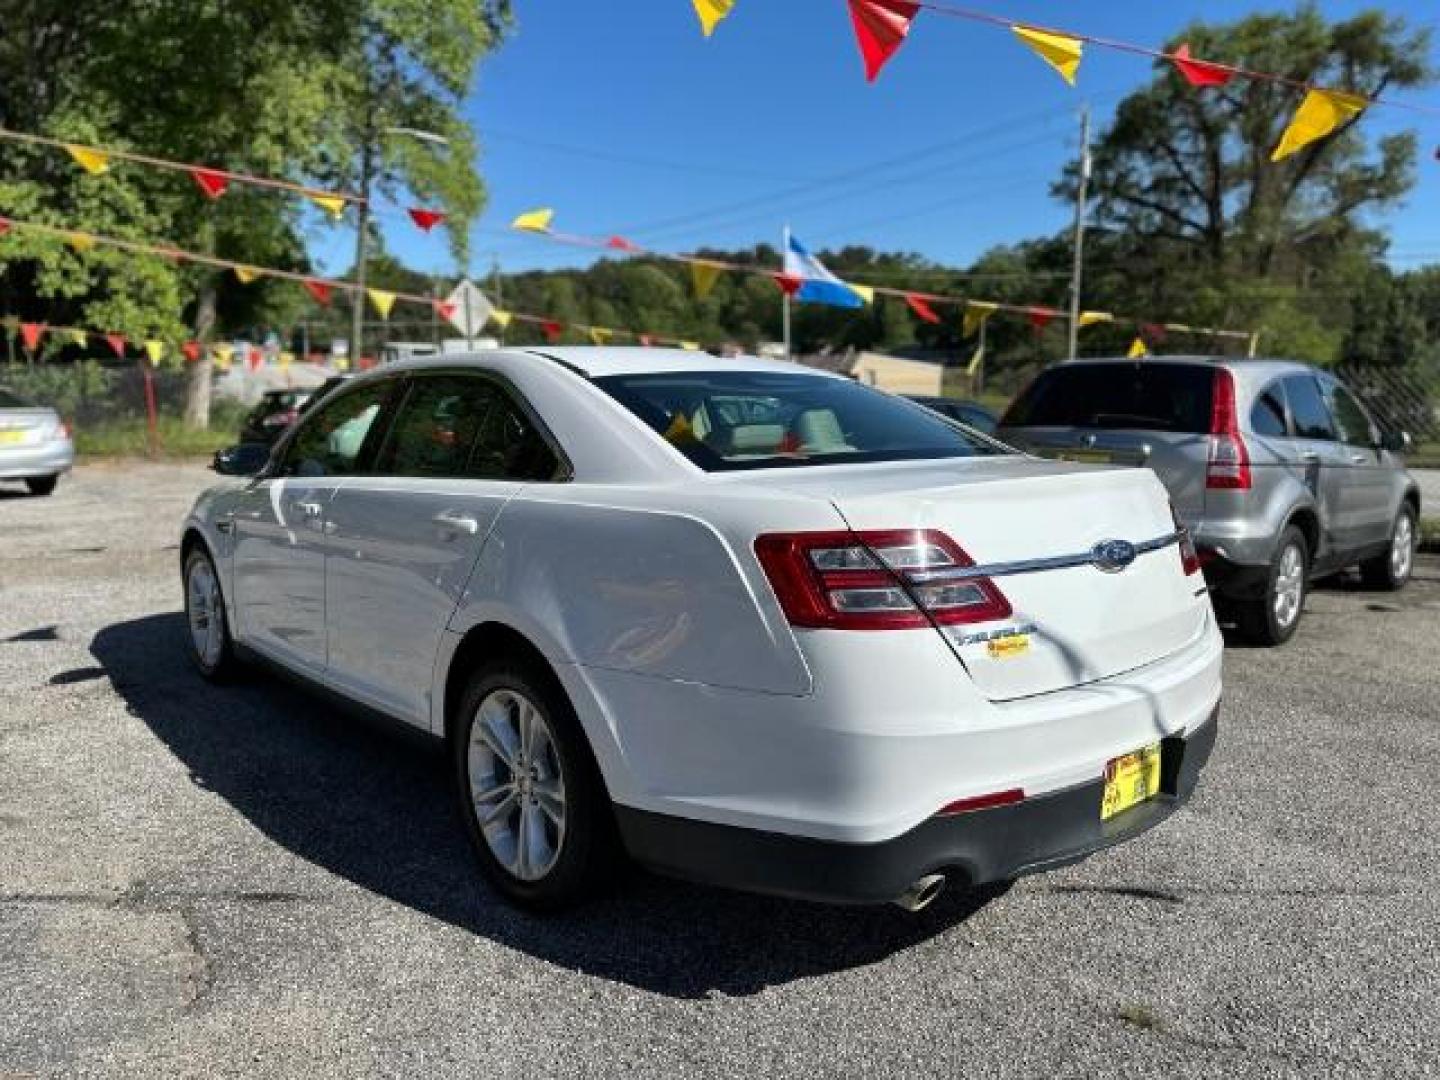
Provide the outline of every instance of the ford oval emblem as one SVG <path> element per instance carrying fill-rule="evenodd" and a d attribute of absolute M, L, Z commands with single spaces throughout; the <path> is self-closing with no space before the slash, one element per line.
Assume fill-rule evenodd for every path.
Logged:
<path fill-rule="evenodd" d="M 1091 562 L 1098 569 L 1107 573 L 1116 573 L 1124 570 L 1134 562 L 1138 554 L 1135 545 L 1125 540 L 1112 539 L 1102 541 L 1093 547 L 1091 553 Z"/>

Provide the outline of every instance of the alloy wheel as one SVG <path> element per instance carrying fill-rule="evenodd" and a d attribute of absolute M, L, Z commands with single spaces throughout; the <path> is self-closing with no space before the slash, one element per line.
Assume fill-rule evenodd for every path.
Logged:
<path fill-rule="evenodd" d="M 1283 629 L 1293 624 L 1299 615 L 1303 600 L 1304 584 L 1304 558 L 1299 546 L 1290 543 L 1282 552 L 1273 587 L 1272 602 L 1277 625 Z"/>
<path fill-rule="evenodd" d="M 1390 562 L 1392 577 L 1396 582 L 1403 582 L 1409 575 L 1413 558 L 1415 533 L 1412 519 L 1408 513 L 1402 513 L 1396 523 L 1390 555 Z"/>
<path fill-rule="evenodd" d="M 223 607 L 218 582 L 209 558 L 197 557 L 190 562 L 187 585 L 187 615 L 192 644 L 198 657 L 206 668 L 214 668 L 220 661 L 224 644 Z"/>

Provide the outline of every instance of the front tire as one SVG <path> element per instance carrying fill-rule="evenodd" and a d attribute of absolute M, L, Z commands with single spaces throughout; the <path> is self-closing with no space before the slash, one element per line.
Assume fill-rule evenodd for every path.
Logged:
<path fill-rule="evenodd" d="M 1417 534 L 1415 511 L 1409 503 L 1405 503 L 1398 514 L 1390 535 L 1390 543 L 1385 553 L 1360 563 L 1361 582 L 1368 588 L 1386 591 L 1397 591 L 1407 584 L 1413 571 Z"/>
<path fill-rule="evenodd" d="M 513 904 L 534 910 L 551 911 L 575 905 L 597 891 L 609 876 L 616 858 L 613 817 L 602 779 L 568 698 L 553 677 L 528 665 L 504 662 L 484 667 L 472 677 L 461 700 L 451 747 L 461 814 L 477 860 L 489 882 Z"/>
<path fill-rule="evenodd" d="M 1243 635 L 1254 644 L 1269 647 L 1278 646 L 1290 640 L 1299 625 L 1307 592 L 1310 555 L 1306 538 L 1298 527 L 1291 525 L 1282 532 L 1266 578 L 1264 591 L 1261 597 L 1237 603 L 1233 609 Z"/>
<path fill-rule="evenodd" d="M 25 482 L 31 494 L 37 497 L 46 497 L 51 495 L 56 489 L 59 477 L 52 474 L 52 476 L 28 478 Z"/>
<path fill-rule="evenodd" d="M 195 666 L 206 679 L 218 683 L 229 681 L 236 674 L 239 664 L 228 628 L 225 604 L 218 574 L 212 559 L 203 546 L 197 544 L 186 556 L 183 566 L 187 650 Z"/>

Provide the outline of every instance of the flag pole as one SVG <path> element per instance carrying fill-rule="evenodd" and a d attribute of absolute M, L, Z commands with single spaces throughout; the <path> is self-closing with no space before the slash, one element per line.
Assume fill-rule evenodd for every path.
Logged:
<path fill-rule="evenodd" d="M 791 299 L 789 291 L 782 289 L 782 319 L 784 350 L 784 357 L 787 361 L 792 359 Z M 782 244 L 782 272 L 785 272 L 785 267 L 788 262 L 790 247 L 790 228 L 788 223 L 783 227 Z"/>

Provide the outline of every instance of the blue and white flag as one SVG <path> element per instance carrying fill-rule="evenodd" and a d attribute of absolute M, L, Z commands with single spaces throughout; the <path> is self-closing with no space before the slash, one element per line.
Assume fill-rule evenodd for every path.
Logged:
<path fill-rule="evenodd" d="M 791 235 L 785 254 L 785 274 L 801 279 L 803 284 L 795 295 L 798 301 L 855 309 L 863 307 L 873 300 L 873 290 L 844 282 L 832 273 L 797 240 Z"/>

